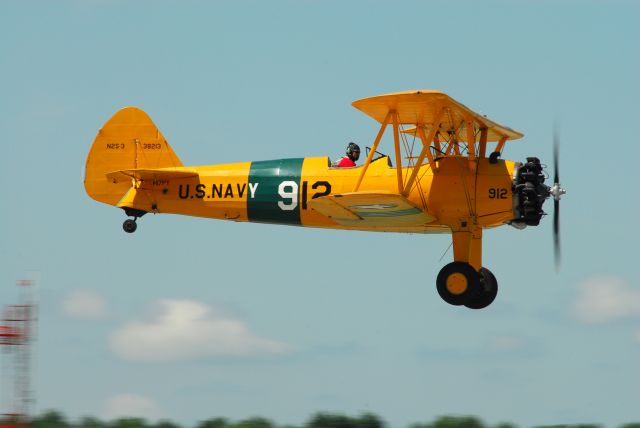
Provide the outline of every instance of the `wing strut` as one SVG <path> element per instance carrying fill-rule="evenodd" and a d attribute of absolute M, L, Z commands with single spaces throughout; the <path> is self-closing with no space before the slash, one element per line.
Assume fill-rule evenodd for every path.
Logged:
<path fill-rule="evenodd" d="M 387 113 L 378 133 L 363 167 L 354 189 L 353 192 L 357 192 L 359 188 L 367 169 L 370 164 L 388 124 L 392 113 L 390 109 Z"/>
<path fill-rule="evenodd" d="M 480 133 L 479 153 L 479 157 L 481 158 L 485 158 L 486 156 L 486 152 L 487 140 L 488 130 L 485 126 L 480 129 L 481 135 Z"/>
<path fill-rule="evenodd" d="M 398 189 L 398 193 L 402 193 L 403 189 L 402 166 L 402 161 L 400 145 L 399 140 L 399 134 L 398 115 L 396 111 L 393 111 L 393 123 L 394 145 L 396 161 L 396 170 Z"/>
<path fill-rule="evenodd" d="M 431 153 L 431 143 L 434 139 L 439 128 L 441 119 L 444 113 L 444 109 L 441 109 L 433 123 L 428 136 L 425 134 L 423 126 L 418 126 L 417 129 L 418 133 L 423 145 L 423 148 L 415 164 L 411 175 L 403 190 L 402 194 L 406 196 L 408 195 L 419 171 L 420 167 L 424 161 L 425 155 L 428 159 L 432 170 L 435 171 L 435 162 Z"/>
<path fill-rule="evenodd" d="M 501 153 L 505 144 L 507 140 L 507 136 L 503 136 L 500 140 L 496 147 L 495 151 L 499 153 Z"/>
<path fill-rule="evenodd" d="M 471 161 L 475 160 L 476 155 L 475 150 L 474 122 L 472 116 L 467 116 L 465 121 L 465 125 L 467 136 L 467 142 L 468 156 Z"/>

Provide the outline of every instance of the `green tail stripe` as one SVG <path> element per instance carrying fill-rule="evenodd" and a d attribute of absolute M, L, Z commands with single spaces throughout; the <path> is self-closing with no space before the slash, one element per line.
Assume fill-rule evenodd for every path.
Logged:
<path fill-rule="evenodd" d="M 252 162 L 248 179 L 250 188 L 255 188 L 255 193 L 249 192 L 247 203 L 248 221 L 296 225 L 300 225 L 300 182 L 303 158 L 294 159 L 286 159 Z"/>

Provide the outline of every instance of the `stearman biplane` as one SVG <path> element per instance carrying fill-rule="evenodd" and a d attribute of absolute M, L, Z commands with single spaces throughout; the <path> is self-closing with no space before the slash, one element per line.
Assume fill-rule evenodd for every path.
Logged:
<path fill-rule="evenodd" d="M 85 189 L 93 199 L 123 209 L 129 218 L 123 224 L 124 231 L 131 233 L 137 229 L 137 219 L 148 213 L 170 213 L 237 221 L 245 221 L 352 230 L 419 233 L 452 233 L 453 262 L 444 266 L 436 278 L 437 291 L 447 303 L 477 309 L 487 307 L 497 295 L 496 277 L 482 264 L 482 236 L 485 229 L 505 225 L 521 228 L 538 225 L 544 213 L 542 206 L 546 199 L 553 197 L 556 210 L 554 221 L 556 250 L 558 246 L 558 203 L 564 191 L 559 185 L 556 148 L 556 172 L 553 186 L 545 186 L 546 173 L 538 158 L 530 157 L 523 163 L 500 159 L 507 141 L 519 139 L 523 134 L 476 113 L 442 92 L 425 90 L 388 94 L 354 101 L 353 106 L 380 123 L 380 128 L 363 165 L 350 168 L 336 168 L 327 157 L 284 159 L 204 166 L 184 166 L 147 114 L 135 107 L 121 109 L 100 129 L 88 156 L 85 174 Z M 392 156 L 381 154 L 379 149 L 385 135 L 392 144 Z"/>

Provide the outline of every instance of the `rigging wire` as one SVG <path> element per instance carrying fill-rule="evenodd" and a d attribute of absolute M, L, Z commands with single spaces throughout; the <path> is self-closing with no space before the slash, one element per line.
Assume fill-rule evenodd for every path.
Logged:
<path fill-rule="evenodd" d="M 439 262 L 442 261 L 442 260 L 451 248 L 453 244 L 453 241 L 451 241 L 449 245 L 445 250 L 441 257 L 440 256 Z"/>
<path fill-rule="evenodd" d="M 465 195 L 466 200 L 468 207 L 470 217 L 475 217 L 475 213 L 473 207 L 470 194 L 464 174 L 464 167 L 463 162 L 461 156 L 455 156 L 459 167 L 460 175 Z M 461 130 L 463 122 L 461 122 L 460 125 L 459 130 L 455 130 L 456 135 L 460 129 Z M 467 142 L 467 156 L 468 154 L 468 145 L 471 142 Z M 459 153 L 462 154 L 462 152 Z"/>
<path fill-rule="evenodd" d="M 401 133 L 403 142 L 407 156 L 409 167 L 412 168 L 420 167 L 420 165 L 413 165 L 413 150 L 415 146 L 416 136 L 414 133 L 413 139 L 410 151 L 406 135 L 405 133 Z M 419 196 L 424 209 L 427 210 L 427 206 L 426 202 L 419 177 L 416 181 L 415 181 Z M 405 187 L 410 174 L 406 174 L 404 183 Z"/>

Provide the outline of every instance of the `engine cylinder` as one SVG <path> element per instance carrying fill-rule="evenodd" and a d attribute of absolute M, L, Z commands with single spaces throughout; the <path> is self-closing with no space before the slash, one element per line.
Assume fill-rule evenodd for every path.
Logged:
<path fill-rule="evenodd" d="M 545 213 L 542 208 L 544 202 L 549 196 L 549 187 L 544 184 L 546 177 L 539 159 L 535 157 L 528 157 L 526 163 L 518 164 L 515 171 L 513 184 L 514 218 L 511 223 L 514 227 L 523 228 L 526 226 L 537 226 Z"/>

